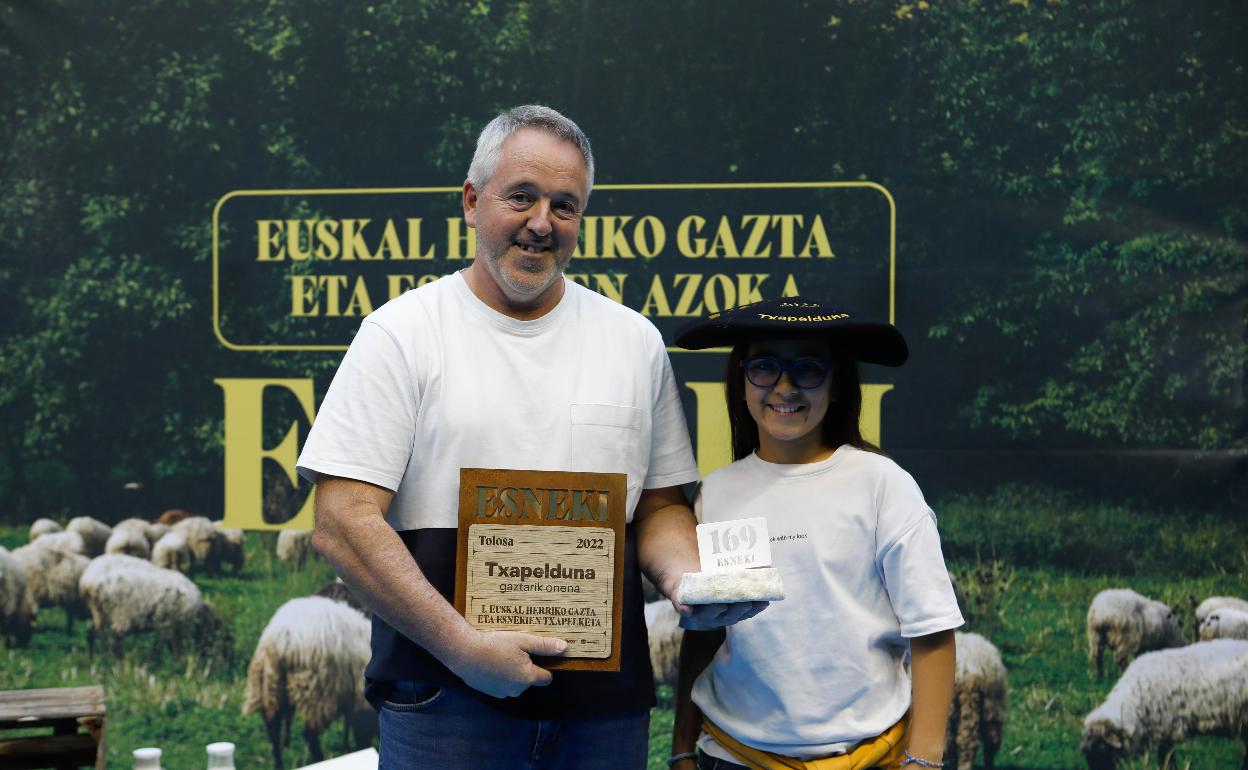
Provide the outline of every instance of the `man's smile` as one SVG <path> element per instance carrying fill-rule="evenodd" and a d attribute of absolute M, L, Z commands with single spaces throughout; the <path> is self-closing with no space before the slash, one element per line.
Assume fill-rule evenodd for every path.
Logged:
<path fill-rule="evenodd" d="M 522 253 L 528 256 L 539 256 L 551 252 L 551 246 L 527 243 L 520 241 L 515 241 L 515 245 L 520 249 Z"/>

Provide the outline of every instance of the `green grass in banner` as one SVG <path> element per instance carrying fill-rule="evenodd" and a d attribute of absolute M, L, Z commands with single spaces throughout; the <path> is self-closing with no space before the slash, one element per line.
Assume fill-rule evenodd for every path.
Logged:
<path fill-rule="evenodd" d="M 1009 672 L 1010 702 L 998 767 L 1008 770 L 1027 769 L 1065 770 L 1084 766 L 1078 747 L 1082 719 L 1113 687 L 1116 670 L 1097 682 L 1087 662 L 1084 620 L 1092 595 L 1106 587 L 1128 587 L 1183 609 L 1184 631 L 1191 637 L 1191 597 L 1248 594 L 1248 525 L 1192 512 L 1150 511 L 1138 506 L 1091 503 L 1053 490 L 1007 487 L 992 496 L 959 496 L 936 505 L 950 566 L 965 597 L 970 629 L 984 634 L 999 647 Z M 131 767 L 130 750 L 142 745 L 162 746 L 167 769 L 203 767 L 205 744 L 221 739 L 236 742 L 239 770 L 272 766 L 260 718 L 241 714 L 247 662 L 264 625 L 284 600 L 312 593 L 333 576 L 319 559 L 296 572 L 275 561 L 273 534 L 247 534 L 247 566 L 241 575 L 191 575 L 234 632 L 236 657 L 232 666 L 153 656 L 150 639 L 127 640 L 125 657 L 116 662 L 87 656 L 84 621 L 66 634 L 64 613 L 57 608 L 41 612 L 32 645 L 25 649 L 0 649 L 0 689 L 102 684 L 107 691 L 109 765 L 118 770 Z M 1178 744 L 1178 767 L 1193 769 L 1239 767 L 1244 746 L 1230 739 L 1205 737 Z M 649 768 L 661 770 L 670 751 L 671 692 L 664 686 L 652 716 Z M 285 757 L 289 768 L 311 761 L 296 721 Z M 337 722 L 321 739 L 328 756 L 343 753 L 341 727 Z M 13 549 L 27 541 L 24 527 L 0 528 L 0 544 Z M 1156 757 L 1126 762 L 1124 770 L 1156 768 Z"/>
<path fill-rule="evenodd" d="M 166 769 L 196 768 L 206 765 L 205 745 L 219 740 L 236 743 L 236 766 L 242 768 L 272 767 L 271 754 L 260 717 L 242 715 L 247 664 L 260 634 L 275 610 L 288 599 L 311 594 L 334 577 L 325 562 L 314 558 L 301 570 L 291 570 L 273 557 L 276 539 L 273 533 L 247 533 L 247 564 L 240 575 L 209 576 L 197 571 L 190 574 L 211 605 L 220 613 L 234 634 L 235 661 L 228 667 L 219 661 L 201 664 L 188 656 L 174 659 L 166 652 L 157 659 L 149 635 L 125 640 L 125 652 L 121 660 L 87 655 L 86 621 L 76 620 L 72 635 L 66 633 L 65 614 L 58 608 L 40 611 L 31 647 L 24 649 L 0 649 L 0 690 L 101 684 L 106 689 L 108 767 L 120 770 L 132 766 L 131 750 L 145 745 L 163 748 L 162 764 Z M 288 767 L 297 767 L 311 761 L 300 734 L 301 724 L 296 720 L 290 747 L 284 755 Z M 321 738 L 322 747 L 330 756 L 342 753 L 341 727 L 334 725 Z M 0 544 L 11 549 L 27 542 L 24 528 L 0 528 Z"/>
<path fill-rule="evenodd" d="M 1069 492 L 1034 486 L 1002 485 L 994 494 L 953 496 L 936 506 L 945 555 L 949 559 L 1001 559 L 1018 566 L 1048 566 L 1099 574 L 1160 574 L 1190 576 L 1233 573 L 1248 574 L 1248 518 L 1189 510 L 1153 510 L 1144 504 L 1089 502 Z"/>
<path fill-rule="evenodd" d="M 1110 659 L 1106 676 L 1098 682 L 1089 665 L 1084 627 L 1088 604 L 1097 591 L 1110 586 L 1125 586 L 1171 604 L 1190 595 L 1245 595 L 1248 584 L 1243 573 L 1176 580 L 1160 575 L 1136 576 L 1129 579 L 1073 575 L 1058 569 L 1016 569 L 999 616 L 984 619 L 965 628 L 986 635 L 999 648 L 1008 672 L 1009 702 L 1002 746 L 995 763 L 998 770 L 1035 769 L 1067 770 L 1086 766 L 1078 747 L 1083 717 L 1100 703 L 1116 681 L 1117 671 Z M 1239 767 L 1244 751 L 1244 743 L 1223 738 L 1203 737 L 1177 745 L 1178 770 L 1188 766 L 1191 770 Z M 669 755 L 671 722 L 670 693 L 660 692 L 660 706 L 652 716 L 649 770 L 662 770 Z M 1156 757 L 1137 759 L 1120 765 L 1121 770 L 1139 770 L 1156 767 Z M 951 561 L 950 570 L 973 569 L 973 565 Z"/>

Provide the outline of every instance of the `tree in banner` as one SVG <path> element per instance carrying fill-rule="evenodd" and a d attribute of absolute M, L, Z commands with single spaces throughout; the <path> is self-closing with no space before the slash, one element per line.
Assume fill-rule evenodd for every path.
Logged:
<path fill-rule="evenodd" d="M 916 48 L 927 81 L 941 84 L 932 112 L 964 116 L 924 134 L 925 147 L 971 179 L 979 198 L 1025 213 L 1035 221 L 1033 237 L 1004 241 L 1021 266 L 1002 284 L 972 287 L 950 321 L 933 325 L 931 335 L 966 347 L 997 338 L 1009 352 L 1001 362 L 1013 375 L 981 385 L 966 411 L 974 425 L 992 425 L 1014 438 L 1067 435 L 1134 445 L 1206 448 L 1245 447 L 1243 404 L 1248 277 L 1245 260 L 1245 135 L 1248 113 L 1239 84 L 1247 62 L 1241 48 L 1246 19 L 1233 4 L 1157 4 L 1146 14 L 1134 3 L 1111 1 L 1076 7 L 1024 3 L 1006 13 L 978 13 L 975 4 L 933 7 L 916 18 L 924 42 L 960 35 L 974 43 L 955 60 L 933 43 Z"/>
<path fill-rule="evenodd" d="M 25 505 L 116 517 L 106 497 L 125 480 L 157 481 L 164 491 L 152 504 L 159 507 L 213 506 L 221 493 L 222 403 L 214 377 L 316 376 L 323 388 L 338 359 L 331 355 L 239 354 L 223 350 L 211 333 L 211 213 L 218 198 L 234 189 L 390 185 L 432 180 L 465 158 L 466 127 L 514 97 L 519 81 L 511 70 L 531 52 L 525 7 L 431 0 L 376 4 L 352 14 L 331 2 L 95 3 L 89 9 L 0 5 L 0 110 L 0 272 L 0 420 L 0 486 L 18 492 L 12 515 Z M 258 319 L 286 339 L 298 336 L 287 318 Z"/>
<path fill-rule="evenodd" d="M 1244 377 L 1244 126 L 1248 119 L 1242 94 L 1244 15 L 1235 3 L 1198 4 L 1101 0 L 1095 3 L 1020 2 L 784 4 L 752 16 L 646 3 L 596 8 L 574 46 L 584 50 L 584 82 L 611 82 L 611 100 L 592 90 L 574 92 L 591 125 L 629 126 L 595 141 L 605 158 L 604 181 L 671 181 L 672 168 L 686 181 L 796 181 L 869 179 L 886 185 L 898 202 L 898 306 L 907 332 L 930 328 L 930 341 L 915 351 L 951 373 L 921 386 L 932 413 L 960 414 L 941 441 L 998 441 L 1003 437 L 1048 442 L 1223 447 L 1243 444 L 1241 381 Z M 574 6 L 551 5 L 535 13 L 573 12 Z M 663 14 L 664 25 L 646 24 L 651 14 Z"/>
<path fill-rule="evenodd" d="M 0 11 L 0 422 L 0 489 L 80 509 L 98 488 L 136 477 L 167 484 L 161 504 L 182 506 L 186 492 L 212 503 L 221 487 L 222 377 L 311 377 L 323 389 L 337 356 L 225 351 L 210 331 L 213 205 L 230 190 L 459 184 L 478 128 L 497 110 L 520 102 L 546 102 L 576 118 L 594 139 L 604 182 L 788 181 L 871 180 L 887 186 L 898 203 L 898 306 L 908 335 L 931 329 L 915 363 L 950 373 L 931 382 L 898 382 L 924 398 L 896 400 L 894 409 L 962 415 L 940 426 L 902 418 L 914 447 L 1021 441 L 1227 449 L 1244 446 L 1245 193 L 1244 15 L 1236 2 L 898 2 L 695 6 L 644 0 L 630 3 L 397 0 L 350 8 L 324 1 L 105 3 L 85 8 L 9 3 Z M 268 304 L 236 308 L 232 323 L 286 340 L 300 338 L 298 319 L 272 316 Z M 278 441 L 300 411 L 291 402 L 278 406 L 265 445 Z"/>

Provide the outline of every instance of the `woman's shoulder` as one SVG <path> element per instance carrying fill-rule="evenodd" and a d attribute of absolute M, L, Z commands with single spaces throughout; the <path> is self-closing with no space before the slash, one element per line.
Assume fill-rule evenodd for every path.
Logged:
<path fill-rule="evenodd" d="M 863 469 L 869 469 L 884 473 L 906 472 L 891 457 L 881 452 L 874 451 L 845 444 L 838 448 L 837 453 L 843 453 L 845 462 Z"/>
<path fill-rule="evenodd" d="M 884 486 L 900 486 L 917 489 L 917 484 L 912 475 L 888 455 L 846 445 L 837 451 L 846 453 L 845 462 L 846 469 L 865 476 Z"/>
<path fill-rule="evenodd" d="M 712 472 L 705 476 L 702 482 L 704 486 L 708 484 L 713 486 L 725 483 L 730 483 L 748 472 L 748 467 L 753 462 L 753 454 L 735 461 Z"/>
<path fill-rule="evenodd" d="M 707 474 L 702 483 L 714 487 L 729 485 L 743 479 L 757 480 L 759 476 L 782 476 L 790 478 L 836 476 L 835 471 L 847 472 L 864 479 L 871 479 L 885 485 L 898 484 L 915 485 L 913 477 L 890 457 L 881 453 L 859 448 L 846 444 L 838 448 L 833 456 L 808 466 L 775 466 L 765 463 L 752 454 Z"/>

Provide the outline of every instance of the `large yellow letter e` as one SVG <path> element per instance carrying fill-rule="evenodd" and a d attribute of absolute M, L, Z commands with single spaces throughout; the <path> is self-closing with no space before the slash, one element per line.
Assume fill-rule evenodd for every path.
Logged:
<path fill-rule="evenodd" d="M 285 471 L 293 486 L 298 484 L 295 468 L 298 452 L 298 423 L 293 423 L 281 442 L 275 448 L 265 449 L 263 445 L 263 398 L 266 387 L 284 387 L 294 394 L 310 422 L 314 416 L 313 380 L 309 379 L 214 379 L 224 392 L 225 432 L 225 495 L 224 526 L 254 530 L 313 529 L 314 494 L 310 494 L 299 512 L 289 521 L 280 524 L 266 523 L 263 518 L 263 462 L 266 458 L 274 461 Z"/>

